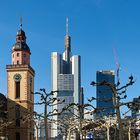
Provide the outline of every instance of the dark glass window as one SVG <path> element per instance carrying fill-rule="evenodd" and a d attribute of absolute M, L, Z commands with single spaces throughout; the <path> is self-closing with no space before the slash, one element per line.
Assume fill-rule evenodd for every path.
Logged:
<path fill-rule="evenodd" d="M 20 107 L 21 106 L 17 105 L 15 107 L 15 112 L 16 122 L 16 126 L 19 127 L 20 127 Z"/>
<path fill-rule="evenodd" d="M 20 81 L 16 82 L 15 83 L 15 91 L 16 89 L 15 95 L 16 93 L 15 98 L 20 98 Z"/>
<path fill-rule="evenodd" d="M 20 140 L 20 133 L 18 132 L 16 132 L 16 140 Z"/>
<path fill-rule="evenodd" d="M 17 56 L 19 56 L 19 53 L 17 53 Z"/>

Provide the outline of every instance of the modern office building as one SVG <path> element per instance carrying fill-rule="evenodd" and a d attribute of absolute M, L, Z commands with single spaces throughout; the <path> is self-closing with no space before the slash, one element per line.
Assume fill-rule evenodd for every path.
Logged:
<path fill-rule="evenodd" d="M 11 52 L 12 64 L 6 66 L 7 74 L 7 102 L 8 118 L 8 122 L 10 122 L 10 125 L 8 125 L 8 140 L 33 140 L 34 138 L 33 122 L 32 122 L 34 107 L 34 94 L 33 96 L 34 90 L 34 78 L 35 72 L 31 66 L 30 63 L 30 58 L 31 52 L 29 47 L 26 42 L 26 37 L 25 33 L 22 28 L 22 24 L 21 22 L 20 27 L 20 28 L 17 33 L 16 38 L 16 42 L 13 46 Z"/>
<path fill-rule="evenodd" d="M 140 96 L 137 98 L 133 98 L 133 101 L 135 105 L 134 106 L 132 110 L 132 117 L 135 118 L 140 119 L 140 107 L 139 109 L 140 103 Z"/>
<path fill-rule="evenodd" d="M 60 99 L 60 101 L 65 100 L 65 102 L 61 104 L 56 104 L 59 102 L 55 101 L 54 104 L 55 104 L 52 109 L 53 110 L 58 109 L 56 110 L 61 111 L 63 108 L 71 103 L 75 103 L 82 104 L 83 102 L 83 94 L 81 88 L 81 73 L 80 62 L 81 60 L 79 55 L 76 55 L 72 56 L 71 47 L 71 38 L 68 33 L 68 18 L 67 21 L 66 28 L 65 45 L 65 49 L 63 54 L 57 53 L 59 52 L 54 52 L 51 54 L 52 68 L 52 91 L 60 91 L 56 93 L 52 96 Z M 59 125 L 54 123 L 52 125 L 52 132 L 51 134 L 53 139 L 62 139 L 59 128 Z M 65 111 L 59 116 L 53 116 L 53 120 L 55 120 L 56 122 L 65 118 L 70 118 L 71 114 L 69 111 Z M 72 112 L 77 113 L 75 110 L 71 110 Z"/>
<path fill-rule="evenodd" d="M 112 96 L 113 94 L 110 87 L 105 85 L 101 85 L 96 87 L 96 91 L 97 105 L 96 105 L 99 110 L 100 111 L 96 113 L 96 117 L 100 117 L 107 116 L 111 114 L 114 114 L 115 112 L 115 108 L 114 108 Z M 115 78 L 114 71 L 97 71 L 96 76 L 96 82 L 104 82 L 102 81 L 108 82 L 112 84 L 115 84 Z"/>

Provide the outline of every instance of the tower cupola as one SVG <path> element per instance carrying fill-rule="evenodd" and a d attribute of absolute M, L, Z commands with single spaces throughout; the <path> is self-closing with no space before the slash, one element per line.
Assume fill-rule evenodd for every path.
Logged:
<path fill-rule="evenodd" d="M 16 43 L 13 45 L 12 50 L 12 64 L 16 65 L 16 64 L 20 65 L 18 64 L 28 64 L 29 66 L 30 62 L 30 54 L 31 54 L 29 46 L 26 44 L 26 37 L 25 33 L 22 28 L 22 18 L 20 21 L 20 28 L 17 33 L 16 38 Z"/>
<path fill-rule="evenodd" d="M 20 28 L 17 33 L 16 37 L 16 41 L 22 41 L 26 42 L 26 38 L 25 33 L 22 29 L 23 28 Z"/>

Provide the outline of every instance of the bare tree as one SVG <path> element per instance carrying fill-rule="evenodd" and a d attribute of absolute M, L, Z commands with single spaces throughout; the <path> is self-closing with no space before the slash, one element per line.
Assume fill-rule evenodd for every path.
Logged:
<path fill-rule="evenodd" d="M 123 140 L 122 129 L 123 131 L 122 126 L 122 124 L 120 111 L 120 107 L 124 105 L 126 105 L 126 106 L 130 104 L 132 104 L 132 102 L 130 102 L 124 103 L 119 101 L 122 99 L 126 99 L 127 97 L 126 92 L 128 87 L 134 84 L 134 80 L 132 75 L 127 79 L 129 79 L 127 83 L 125 85 L 121 86 L 120 87 L 120 82 L 118 79 L 117 84 L 115 84 L 105 81 L 100 82 L 96 82 L 92 81 L 91 84 L 93 86 L 106 86 L 110 87 L 111 90 L 113 95 L 112 96 L 113 104 L 116 110 L 117 119 L 119 130 L 119 140 Z"/>
<path fill-rule="evenodd" d="M 54 105 L 53 103 L 57 100 L 58 103 L 56 104 L 62 104 L 62 103 L 66 101 L 64 100 L 60 101 L 60 99 L 51 97 L 58 91 L 45 92 L 47 91 L 43 88 L 38 92 L 33 93 L 40 96 L 40 100 L 36 103 L 33 104 L 40 105 L 44 105 L 44 115 L 41 115 L 37 114 L 40 116 L 43 118 L 44 118 L 45 130 L 45 134 L 46 140 L 50 139 L 48 137 L 48 120 L 50 116 L 56 115 L 60 114 L 58 112 L 58 110 L 56 110 L 56 109 L 51 112 L 48 112 L 48 106 L 52 106 Z"/>

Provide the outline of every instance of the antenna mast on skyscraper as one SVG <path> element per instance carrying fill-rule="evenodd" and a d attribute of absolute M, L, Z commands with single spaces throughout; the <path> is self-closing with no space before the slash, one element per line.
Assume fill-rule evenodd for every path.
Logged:
<path fill-rule="evenodd" d="M 68 17 L 66 17 L 66 35 L 70 34 L 68 32 Z"/>

